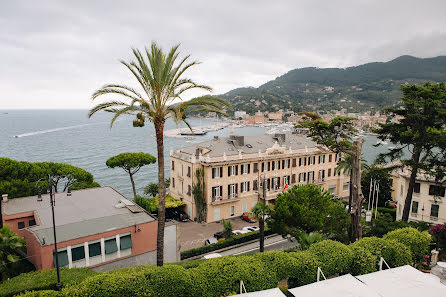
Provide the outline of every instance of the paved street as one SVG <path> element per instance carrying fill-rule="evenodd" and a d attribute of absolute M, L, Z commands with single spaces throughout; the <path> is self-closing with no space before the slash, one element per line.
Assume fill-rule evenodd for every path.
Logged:
<path fill-rule="evenodd" d="M 179 251 L 183 251 L 203 246 L 206 238 L 212 237 L 214 233 L 224 230 L 221 223 L 214 223 L 202 224 L 195 222 L 179 222 L 180 242 L 181 247 Z M 258 226 L 258 223 L 250 223 L 243 221 L 240 217 L 236 217 L 228 220 L 232 221 L 233 230 L 237 230 L 241 229 L 246 226 Z"/>
<path fill-rule="evenodd" d="M 284 239 L 281 235 L 277 235 L 265 239 L 265 243 L 264 248 L 266 252 L 272 250 L 279 251 L 289 249 L 294 247 L 298 244 L 297 241 L 292 242 L 287 239 Z M 221 252 L 215 251 L 223 256 L 232 255 L 248 254 L 259 253 L 259 240 L 256 241 L 249 244 L 238 247 L 228 250 Z"/>

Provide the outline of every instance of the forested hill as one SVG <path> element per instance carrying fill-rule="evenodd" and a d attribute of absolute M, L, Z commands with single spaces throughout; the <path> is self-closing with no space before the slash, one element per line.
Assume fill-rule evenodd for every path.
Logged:
<path fill-rule="evenodd" d="M 312 67 L 295 69 L 257 88 L 238 88 L 219 96 L 231 102 L 234 106 L 234 110 L 242 110 L 252 113 L 258 110 L 264 111 L 285 110 L 289 109 L 298 111 L 302 109 L 313 110 L 328 110 L 346 108 L 353 111 L 364 111 L 372 109 L 379 109 L 396 103 L 401 96 L 399 85 L 407 83 L 423 83 L 428 81 L 441 82 L 446 82 L 446 55 L 433 58 L 418 58 L 410 56 L 402 56 L 388 62 L 377 62 L 346 68 L 318 68 Z"/>

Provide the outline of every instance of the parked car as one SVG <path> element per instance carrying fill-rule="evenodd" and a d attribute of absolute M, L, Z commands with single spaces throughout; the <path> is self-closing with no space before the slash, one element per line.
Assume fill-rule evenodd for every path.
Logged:
<path fill-rule="evenodd" d="M 224 238 L 224 236 L 223 232 L 216 232 L 215 234 L 214 232 L 214 236 L 217 240 L 223 238 Z"/>
<path fill-rule="evenodd" d="M 259 231 L 259 227 L 255 226 L 245 226 L 247 227 L 243 227 L 242 230 L 251 232 L 258 231 Z"/>
<path fill-rule="evenodd" d="M 210 237 L 210 238 L 205 239 L 205 245 L 210 245 L 218 242 L 218 239 L 214 237 Z"/>
<path fill-rule="evenodd" d="M 248 222 L 252 223 L 256 222 L 256 220 L 252 214 L 248 212 L 244 212 L 241 217 L 244 220 Z"/>
<path fill-rule="evenodd" d="M 238 235 L 248 233 L 252 231 L 244 230 L 234 230 L 231 232 L 235 235 Z"/>
<path fill-rule="evenodd" d="M 385 204 L 386 207 L 391 208 L 397 208 L 397 206 L 398 202 L 393 200 L 387 200 Z"/>

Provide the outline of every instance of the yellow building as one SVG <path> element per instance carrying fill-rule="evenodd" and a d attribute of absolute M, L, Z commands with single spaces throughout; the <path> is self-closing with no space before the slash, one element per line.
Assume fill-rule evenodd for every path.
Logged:
<path fill-rule="evenodd" d="M 409 214 L 409 221 L 423 221 L 435 224 L 446 222 L 445 189 L 446 188 L 435 182 L 435 179 L 428 175 L 422 172 L 417 175 L 413 193 L 411 208 Z M 406 168 L 394 170 L 392 173 L 393 185 L 392 198 L 398 202 L 397 209 L 396 219 L 401 220 L 408 188 L 411 171 Z"/>
<path fill-rule="evenodd" d="M 301 136 L 290 134 L 277 134 L 275 135 L 241 136 L 232 135 L 228 138 L 222 138 L 216 137 L 212 140 L 181 148 L 170 152 L 171 166 L 170 172 L 171 182 L 169 192 L 172 196 L 186 202 L 186 211 L 192 219 L 196 217 L 196 209 L 192 189 L 195 178 L 195 170 L 201 167 L 204 171 L 206 210 L 206 221 L 211 222 L 240 215 L 245 212 L 249 212 L 261 197 L 259 192 L 261 179 L 265 178 L 267 187 L 266 201 L 273 204 L 277 194 L 281 192 L 286 184 L 292 186 L 296 184 L 311 183 L 320 185 L 331 192 L 341 197 L 347 197 L 349 193 L 349 177 L 335 173 L 337 155 L 318 145 L 309 139 Z"/>

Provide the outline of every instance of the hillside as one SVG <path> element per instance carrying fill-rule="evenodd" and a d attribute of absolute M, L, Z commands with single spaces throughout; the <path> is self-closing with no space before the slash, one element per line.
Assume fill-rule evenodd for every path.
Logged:
<path fill-rule="evenodd" d="M 302 109 L 311 110 L 329 110 L 345 108 L 356 111 L 363 111 L 381 108 L 397 103 L 401 95 L 399 86 L 406 83 L 415 84 L 431 81 L 439 82 L 446 81 L 446 55 L 433 58 L 418 58 L 410 56 L 402 56 L 388 62 L 377 62 L 346 68 L 320 68 L 310 67 L 291 70 L 285 74 L 256 88 L 240 88 L 232 90 L 220 96 L 233 104 L 235 110 L 243 110 L 252 113 L 258 110 L 265 111 L 272 111 L 281 109 L 298 111 Z"/>

